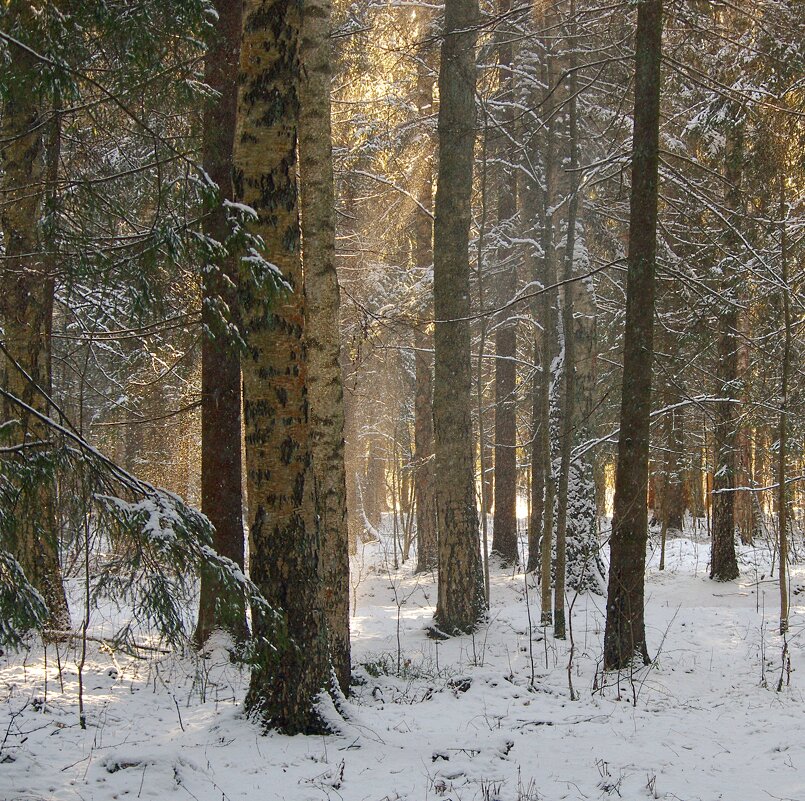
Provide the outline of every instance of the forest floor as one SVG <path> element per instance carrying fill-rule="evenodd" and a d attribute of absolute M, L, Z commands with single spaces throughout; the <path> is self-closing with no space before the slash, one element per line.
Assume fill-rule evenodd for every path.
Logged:
<path fill-rule="evenodd" d="M 143 660 L 116 654 L 92 642 L 85 673 L 87 729 L 78 724 L 76 642 L 47 649 L 0 657 L 0 797 L 2 801 L 149 799 L 333 801 L 557 801 L 561 799 L 675 799 L 679 801 L 805 800 L 804 682 L 800 677 L 805 661 L 805 566 L 793 565 L 789 672 L 778 633 L 778 584 L 769 577 L 770 554 L 765 548 L 740 548 L 741 577 L 719 585 L 707 579 L 709 548 L 704 536 L 669 540 L 665 572 L 658 571 L 658 553 L 651 553 L 647 581 L 647 624 L 652 666 L 617 676 L 600 674 L 605 602 L 590 594 L 573 600 L 573 650 L 538 627 L 538 589 L 518 571 L 493 570 L 490 621 L 475 634 L 438 643 L 425 636 L 437 598 L 433 575 L 412 576 L 412 564 L 390 567 L 388 540 L 366 546 L 352 565 L 358 600 L 352 624 L 356 685 L 338 734 L 324 737 L 264 735 L 241 712 L 248 675 L 229 660 L 223 647 L 203 659 L 153 652 Z M 108 634 L 108 620 L 97 623 L 94 635 Z"/>

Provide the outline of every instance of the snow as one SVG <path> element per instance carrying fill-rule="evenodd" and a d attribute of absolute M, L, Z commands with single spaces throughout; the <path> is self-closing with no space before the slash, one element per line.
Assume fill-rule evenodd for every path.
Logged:
<path fill-rule="evenodd" d="M 356 686 L 336 735 L 324 737 L 265 735 L 241 713 L 248 675 L 230 660 L 221 641 L 206 659 L 150 651 L 137 658 L 116 654 L 93 641 L 85 680 L 88 729 L 78 726 L 76 661 L 80 647 L 78 640 L 58 644 L 64 687 L 60 686 L 55 644 L 38 648 L 0 658 L 0 691 L 4 700 L 0 723 L 0 799 L 34 801 L 189 798 L 201 801 L 241 800 L 451 801 L 554 801 L 560 799 L 661 799 L 747 801 L 805 798 L 805 742 L 798 733 L 805 706 L 798 670 L 803 661 L 803 567 L 791 569 L 790 685 L 781 661 L 783 644 L 777 630 L 778 584 L 769 574 L 769 550 L 741 547 L 741 578 L 723 585 L 707 579 L 709 547 L 705 536 L 688 531 L 686 537 L 668 540 L 665 572 L 658 571 L 658 548 L 650 552 L 646 594 L 649 649 L 656 660 L 650 668 L 601 677 L 604 601 L 593 595 L 570 597 L 575 654 L 568 671 L 569 646 L 528 622 L 526 590 L 534 624 L 539 618 L 537 588 L 518 571 L 493 569 L 491 619 L 474 634 L 437 643 L 426 636 L 437 594 L 433 575 L 413 576 L 411 560 L 396 571 L 388 566 L 389 541 L 366 545 L 355 559 L 353 582 L 360 578 L 352 627 Z M 568 673 L 579 700 L 571 701 Z"/>

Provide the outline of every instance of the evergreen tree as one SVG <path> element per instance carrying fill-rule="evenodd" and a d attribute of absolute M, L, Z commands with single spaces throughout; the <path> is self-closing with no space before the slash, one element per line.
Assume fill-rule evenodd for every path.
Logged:
<path fill-rule="evenodd" d="M 648 475 L 649 432 L 657 222 L 662 25 L 662 0 L 645 0 L 638 6 L 635 59 L 634 132 L 633 136 L 626 317 L 625 323 L 623 380 L 614 509 L 610 547 L 611 554 L 604 649 L 604 667 L 611 670 L 626 667 L 638 656 L 648 663 L 644 616 L 644 589 L 645 557 L 648 528 L 646 498 Z"/>
<path fill-rule="evenodd" d="M 216 205 L 205 217 L 204 232 L 211 240 L 216 257 L 205 268 L 203 276 L 202 322 L 203 328 L 201 378 L 201 509 L 215 528 L 214 545 L 218 553 L 230 559 L 243 570 L 245 533 L 243 527 L 241 457 L 242 432 L 239 336 L 230 331 L 238 325 L 238 272 L 236 254 L 227 252 L 223 244 L 230 232 L 225 203 L 233 200 L 232 173 L 241 26 L 241 0 L 216 0 L 217 24 L 211 35 L 205 59 L 205 82 L 217 94 L 208 100 L 204 116 L 203 168 L 217 188 Z M 245 606 L 237 603 L 234 616 L 227 620 L 220 617 L 220 590 L 212 576 L 204 574 L 201 584 L 196 641 L 202 646 L 216 626 L 223 625 L 237 638 L 244 639 L 246 632 Z"/>
<path fill-rule="evenodd" d="M 435 203 L 434 258 L 435 371 L 433 405 L 435 444 L 435 477 L 439 546 L 439 586 L 435 621 L 439 630 L 446 634 L 471 631 L 484 613 L 485 601 L 475 501 L 471 409 L 471 360 L 469 320 L 470 299 L 468 243 L 475 131 L 475 49 L 478 0 L 447 0 L 439 77 L 440 104 L 438 125 L 439 165 Z"/>

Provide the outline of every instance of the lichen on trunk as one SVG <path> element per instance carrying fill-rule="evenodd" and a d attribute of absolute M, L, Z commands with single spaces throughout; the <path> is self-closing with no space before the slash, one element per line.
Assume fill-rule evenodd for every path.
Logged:
<path fill-rule="evenodd" d="M 299 106 L 301 4 L 284 0 L 246 0 L 244 11 L 234 178 L 237 199 L 258 213 L 250 232 L 263 238 L 269 263 L 253 254 L 244 264 L 251 274 L 242 277 L 242 311 L 247 353 L 242 360 L 249 514 L 251 578 L 281 618 L 277 634 L 274 621 L 255 609 L 253 666 L 246 707 L 269 727 L 289 733 L 321 731 L 326 727 L 317 710 L 317 697 L 327 689 L 330 677 L 326 621 L 321 595 L 320 535 L 312 470 L 306 380 L 305 317 L 299 217 L 297 202 L 296 153 Z M 279 294 L 270 292 L 273 271 L 280 273 L 288 288 Z"/>

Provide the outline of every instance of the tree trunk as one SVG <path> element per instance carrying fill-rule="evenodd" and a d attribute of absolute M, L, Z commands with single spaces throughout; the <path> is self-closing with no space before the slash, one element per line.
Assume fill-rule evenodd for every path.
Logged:
<path fill-rule="evenodd" d="M 531 461 L 530 506 L 528 526 L 528 553 L 527 572 L 536 573 L 540 568 L 540 551 L 544 506 L 545 478 L 542 461 L 541 424 L 541 387 L 544 369 L 540 361 L 542 348 L 540 335 L 534 341 L 534 362 L 536 366 L 531 387 L 532 412 L 530 433 L 531 437 L 530 457 Z M 534 314 L 535 320 L 538 314 Z"/>
<path fill-rule="evenodd" d="M 570 464 L 567 533 L 567 586 L 579 592 L 589 591 L 602 596 L 606 588 L 606 574 L 599 541 L 598 516 L 599 502 L 605 499 L 605 487 L 600 489 L 596 480 L 596 466 L 593 460 L 593 450 L 573 457 Z M 592 419 L 596 408 L 595 396 L 597 347 L 596 336 L 596 300 L 592 283 L 588 280 L 577 280 L 573 285 L 575 372 L 575 403 L 576 409 L 573 437 L 574 448 L 593 439 L 594 428 Z M 589 269 L 589 263 L 585 257 L 586 248 L 578 247 L 580 253 L 574 258 L 576 275 Z M 579 241 L 582 245 L 583 228 L 579 226 Z"/>
<path fill-rule="evenodd" d="M 8 46 L 7 91 L 0 126 L 0 162 L 2 169 L 0 188 L 0 226 L 3 235 L 4 253 L 0 266 L 0 326 L 7 355 L 2 357 L 2 387 L 11 396 L 45 415 L 50 410 L 46 394 L 51 386 L 49 350 L 53 303 L 53 277 L 47 274 L 47 264 L 39 246 L 38 225 L 46 188 L 42 111 L 40 107 L 39 63 L 30 52 L 13 44 Z M 56 628 L 69 627 L 69 616 L 58 556 L 58 529 L 53 506 L 55 487 L 46 479 L 23 496 L 27 508 L 14 510 L 18 518 L 11 550 L 31 583 L 42 595 L 48 607 L 51 625 Z M 4 395 L 0 423 L 16 420 L 18 424 L 11 433 L 11 445 L 48 440 L 50 436 L 38 419 Z M 32 30 L 34 25 L 30 3 L 13 0 L 5 10 L 5 30 Z"/>
<path fill-rule="evenodd" d="M 468 237 L 470 221 L 475 121 L 475 45 L 479 12 L 477 0 L 446 0 L 444 33 L 439 78 L 439 169 L 435 207 L 434 250 L 435 378 L 433 404 L 436 464 L 435 471 L 439 542 L 439 579 L 436 624 L 444 634 L 472 631 L 484 613 L 485 603 L 474 486 L 473 441 L 471 415 L 471 361 L 469 316 L 470 304 Z"/>
<path fill-rule="evenodd" d="M 414 332 L 415 356 L 415 493 L 417 540 L 417 573 L 435 568 L 438 562 L 437 521 L 434 487 L 434 452 L 433 429 L 433 358 L 432 353 L 433 337 L 421 323 Z M 418 276 L 423 276 L 433 268 L 433 218 L 417 208 L 415 228 L 415 262 Z M 426 60 L 424 48 L 417 63 L 417 111 L 421 119 L 431 114 L 433 102 L 433 79 Z M 423 161 L 417 200 L 424 209 L 432 212 L 432 168 L 431 163 L 432 137 L 429 129 L 425 141 L 427 153 Z M 432 316 L 432 305 L 429 301 L 424 308 L 426 318 Z M 424 24 L 429 25 L 429 17 L 426 13 Z"/>
<path fill-rule="evenodd" d="M 518 563 L 518 549 L 516 507 L 517 486 L 516 438 L 516 322 L 511 318 L 512 310 L 506 308 L 496 321 L 495 342 L 495 399 L 494 516 L 492 550 L 505 565 Z M 512 165 L 516 157 L 512 143 L 514 134 L 514 80 L 512 66 L 511 33 L 504 29 L 498 32 L 502 39 L 498 45 L 500 102 L 504 107 L 498 150 L 501 162 L 509 166 L 499 168 L 498 191 L 498 233 L 501 243 L 497 252 L 497 300 L 499 305 L 507 304 L 516 296 L 517 284 L 515 253 L 510 241 L 516 213 L 517 174 Z M 499 0 L 498 11 L 501 18 L 505 19 L 511 8 L 510 0 Z"/>
<path fill-rule="evenodd" d="M 738 487 L 750 487 L 753 481 L 751 452 L 752 448 L 752 432 L 747 420 L 740 420 L 737 427 L 735 444 L 736 462 L 736 483 Z M 747 309 L 738 309 L 737 323 L 739 335 L 737 341 L 736 367 L 738 378 L 741 382 L 741 399 L 744 403 L 747 399 L 747 380 L 750 374 L 750 323 Z M 753 493 L 748 490 L 740 490 L 735 493 L 735 515 L 737 528 L 742 544 L 751 546 L 758 527 L 752 497 Z M 742 301 L 746 302 L 746 293 L 741 293 Z"/>
<path fill-rule="evenodd" d="M 359 394 L 360 345 L 354 339 L 342 342 L 341 364 L 342 368 L 342 384 L 344 391 L 344 447 L 346 482 L 346 498 L 349 538 L 349 553 L 357 554 L 357 544 L 365 540 L 365 531 L 360 484 L 361 456 L 363 444 L 361 440 L 358 410 L 361 405 Z M 343 177 L 338 195 L 342 205 L 343 224 L 339 228 L 339 241 L 353 242 L 357 240 L 357 222 L 355 190 L 351 173 Z M 336 269 L 337 275 L 342 268 L 349 271 L 353 255 L 348 246 L 342 246 Z"/>
<path fill-rule="evenodd" d="M 387 509 L 386 463 L 385 442 L 378 435 L 370 434 L 368 438 L 368 450 L 365 462 L 365 470 L 361 487 L 361 495 L 365 517 L 371 527 L 377 531 L 381 526 L 382 515 Z"/>
<path fill-rule="evenodd" d="M 735 546 L 735 522 L 736 430 L 737 424 L 736 403 L 738 396 L 738 343 L 737 280 L 734 261 L 737 257 L 729 254 L 725 272 L 726 285 L 723 292 L 728 304 L 720 317 L 720 325 L 717 372 L 718 380 L 718 396 L 723 399 L 715 404 L 714 443 L 716 463 L 713 485 L 713 519 L 710 578 L 721 581 L 733 580 L 739 576 Z M 727 148 L 726 161 L 727 201 L 731 214 L 730 224 L 738 225 L 743 154 L 743 134 L 740 123 L 736 122 L 727 133 Z M 728 239 L 733 249 L 739 246 L 738 238 L 729 233 Z"/>
<path fill-rule="evenodd" d="M 322 731 L 325 727 L 317 711 L 317 697 L 328 686 L 330 675 L 326 618 L 322 609 L 320 539 L 309 439 L 304 297 L 297 199 L 296 154 L 299 103 L 301 6 L 276 0 L 245 0 L 235 161 L 236 198 L 254 208 L 259 218 L 249 226 L 265 242 L 265 252 L 291 289 L 269 298 L 267 264 L 252 265 L 252 272 L 262 270 L 261 281 L 244 282 L 242 301 L 248 352 L 243 361 L 251 577 L 278 615 L 254 608 L 255 653 L 246 705 L 249 712 L 260 717 L 265 725 L 289 733 Z"/>
<path fill-rule="evenodd" d="M 645 636 L 644 607 L 644 582 L 647 533 L 647 493 L 653 348 L 657 211 L 658 207 L 659 115 L 662 28 L 662 0 L 646 0 L 638 5 L 637 16 L 633 144 L 622 392 L 614 509 L 610 547 L 611 552 L 604 648 L 604 669 L 625 668 L 639 655 L 647 664 L 649 660 Z"/>
<path fill-rule="evenodd" d="M 539 392 L 539 440 L 540 444 L 539 459 L 544 485 L 543 515 L 540 548 L 541 626 L 552 624 L 551 588 L 556 480 L 552 455 L 551 411 L 552 375 L 556 353 L 557 319 L 554 305 L 555 291 L 544 291 L 540 297 L 541 349 L 540 357 L 541 377 Z M 557 275 L 554 218 L 558 195 L 559 163 L 557 149 L 556 112 L 559 88 L 555 59 L 546 38 L 543 72 L 547 95 L 544 102 L 545 138 L 544 162 L 545 166 L 545 193 L 543 211 L 543 273 L 541 280 L 544 289 L 555 284 Z M 554 30 L 557 20 L 556 10 L 548 6 L 544 12 L 544 26 L 546 31 Z"/>
<path fill-rule="evenodd" d="M 780 612 L 779 631 L 782 636 L 787 633 L 789 626 L 788 570 L 788 512 L 786 484 L 789 388 L 793 326 L 788 269 L 787 236 L 787 206 L 785 196 L 785 177 L 781 174 L 779 179 L 780 185 L 780 206 L 779 210 L 781 231 L 781 286 L 784 335 L 783 355 L 781 369 L 778 470 L 777 476 L 778 490 L 778 525 Z"/>
<path fill-rule="evenodd" d="M 705 516 L 705 500 L 703 490 L 703 484 L 704 462 L 702 445 L 698 439 L 695 439 L 690 463 L 686 471 L 685 482 L 687 486 L 685 493 L 689 499 L 689 506 L 694 520 Z"/>
<path fill-rule="evenodd" d="M 203 275 L 202 319 L 203 327 L 201 385 L 201 507 L 215 528 L 213 544 L 215 551 L 244 568 L 244 543 L 241 451 L 242 433 L 240 352 L 226 332 L 227 315 L 237 314 L 238 261 L 233 253 L 207 265 Z M 205 172 L 219 188 L 218 204 L 204 218 L 204 233 L 218 242 L 224 242 L 229 232 L 224 201 L 233 199 L 232 164 L 235 130 L 241 25 L 241 0 L 215 0 L 218 24 L 205 58 L 205 82 L 219 94 L 204 109 L 203 161 Z M 203 573 L 195 641 L 201 647 L 216 627 L 227 628 L 237 640 L 247 636 L 245 606 L 242 597 L 219 608 L 221 588 L 214 577 Z M 223 619 L 220 610 L 224 608 L 229 610 Z"/>
<path fill-rule="evenodd" d="M 564 392 L 560 441 L 560 461 L 556 534 L 555 582 L 553 620 L 555 637 L 562 639 L 566 638 L 565 600 L 567 516 L 573 439 L 575 428 L 576 374 L 574 302 L 574 286 L 572 282 L 576 239 L 576 221 L 578 209 L 578 184 L 575 171 L 578 167 L 578 138 L 574 81 L 570 87 L 569 110 L 571 187 L 568 208 L 567 231 L 563 276 L 564 286 L 560 288 L 563 347 L 563 375 Z"/>
<path fill-rule="evenodd" d="M 666 447 L 664 500 L 663 522 L 668 530 L 682 533 L 685 511 L 684 485 L 680 470 L 680 458 L 684 453 L 684 418 L 683 409 L 679 407 L 666 413 Z M 668 393 L 668 405 L 678 400 L 677 396 Z"/>
<path fill-rule="evenodd" d="M 344 449 L 344 400 L 340 360 L 339 287 L 335 264 L 335 222 L 330 93 L 331 76 L 330 41 L 331 0 L 304 0 L 301 51 L 304 78 L 300 93 L 301 106 L 299 144 L 305 299 L 306 303 L 305 334 L 308 362 L 308 392 L 313 462 L 320 520 L 325 613 L 327 618 L 331 661 L 342 692 L 349 693 L 351 673 L 349 618 L 349 546 Z"/>
<path fill-rule="evenodd" d="M 415 498 L 417 537 L 417 572 L 427 571 L 436 567 L 438 562 L 437 539 L 437 523 L 434 480 L 432 384 L 432 358 L 430 352 L 432 345 L 432 337 L 418 328 L 415 333 L 415 343 L 416 351 L 415 360 L 416 382 L 415 405 Z"/>

